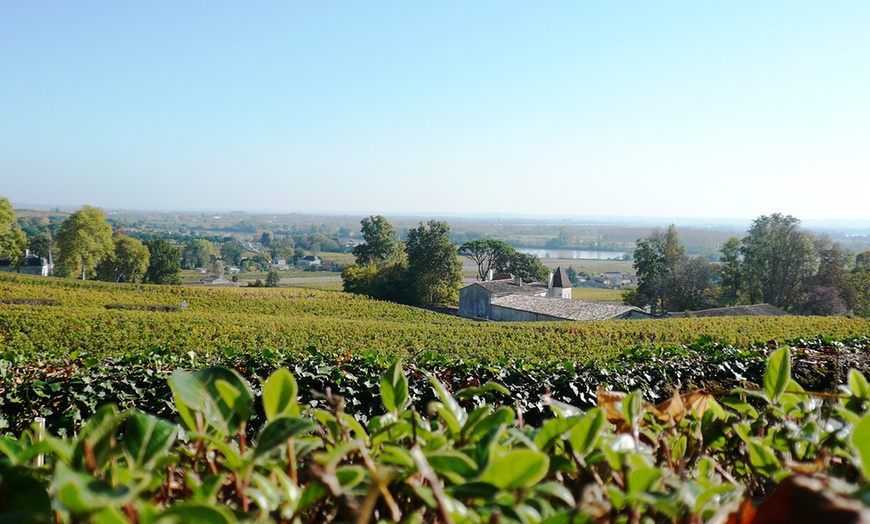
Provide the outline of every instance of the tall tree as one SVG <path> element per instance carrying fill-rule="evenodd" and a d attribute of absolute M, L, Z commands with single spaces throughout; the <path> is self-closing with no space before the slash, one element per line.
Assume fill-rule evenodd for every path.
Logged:
<path fill-rule="evenodd" d="M 457 248 L 449 241 L 449 227 L 446 222 L 431 220 L 425 227 L 421 222 L 418 228 L 410 229 L 405 247 L 408 263 L 408 277 L 416 292 L 416 302 L 425 306 L 444 304 L 455 304 L 458 300 L 458 288 L 462 281 L 462 268 L 457 256 Z"/>
<path fill-rule="evenodd" d="M 89 276 L 93 276 L 97 264 L 112 252 L 114 245 L 112 239 L 112 228 L 107 222 L 104 212 L 98 208 L 89 205 L 71 214 L 62 225 L 56 236 L 56 242 L 60 251 L 57 264 L 72 273 L 79 271 L 83 281 Z"/>
<path fill-rule="evenodd" d="M 16 222 L 14 209 L 8 198 L 2 197 L 0 200 L 0 256 L 4 256 L 10 258 L 10 268 L 17 269 L 20 265 L 24 256 L 24 252 L 27 246 L 27 238 Z"/>
<path fill-rule="evenodd" d="M 827 236 L 815 237 L 816 258 L 817 268 L 815 274 L 804 283 L 809 295 L 803 308 L 803 312 L 808 314 L 831 315 L 844 314 L 854 307 L 857 297 L 855 288 L 847 276 L 854 259 L 853 253 L 843 247 L 841 243 L 832 241 Z"/>
<path fill-rule="evenodd" d="M 114 238 L 114 248 L 112 253 L 101 260 L 96 269 L 98 279 L 106 281 L 135 283 L 141 280 L 149 266 L 150 254 L 148 249 L 143 243 L 136 239 L 121 235 Z"/>
<path fill-rule="evenodd" d="M 741 252 L 743 256 L 743 262 L 745 285 L 751 303 L 765 302 L 784 309 L 793 309 L 802 306 L 803 300 L 804 282 L 814 273 L 816 262 L 816 255 L 811 235 L 800 228 L 800 221 L 792 216 L 777 213 L 767 216 L 762 216 L 754 220 L 742 242 Z"/>
<path fill-rule="evenodd" d="M 467 242 L 459 248 L 458 253 L 472 259 L 478 265 L 478 274 L 477 279 L 481 281 L 485 281 L 490 270 L 494 272 L 506 271 L 509 265 L 511 255 L 515 252 L 514 248 L 505 242 L 497 240 L 491 239 L 478 238 Z"/>
<path fill-rule="evenodd" d="M 354 247 L 353 252 L 357 264 L 361 266 L 383 263 L 397 258 L 401 251 L 401 248 L 396 231 L 382 215 L 365 217 L 361 222 L 361 229 L 364 242 Z"/>
<path fill-rule="evenodd" d="M 740 239 L 737 237 L 731 237 L 726 240 L 721 249 L 722 254 L 720 258 L 719 273 L 721 280 L 720 302 L 725 306 L 733 306 L 739 303 L 740 292 L 743 286 L 743 282 L 740 255 Z"/>
<path fill-rule="evenodd" d="M 702 256 L 690 257 L 684 255 L 678 261 L 672 276 L 668 295 L 665 302 L 668 311 L 684 311 L 706 309 L 715 305 L 715 289 L 713 285 L 713 278 L 716 272 L 715 268 L 708 259 Z"/>
<path fill-rule="evenodd" d="M 664 314 L 668 309 L 667 300 L 673 290 L 678 266 L 686 259 L 685 248 L 680 242 L 676 227 L 672 223 L 665 232 L 656 229 L 647 239 L 638 239 L 633 257 L 633 263 L 638 279 L 637 289 L 632 293 L 624 294 L 624 299 L 628 304 L 643 307 L 649 306 L 652 313 L 657 314 Z"/>
<path fill-rule="evenodd" d="M 149 264 L 145 274 L 145 282 L 155 284 L 165 284 L 180 285 L 182 282 L 180 277 L 181 265 L 181 251 L 170 244 L 166 239 L 160 238 L 155 238 L 145 242 L 150 255 Z"/>

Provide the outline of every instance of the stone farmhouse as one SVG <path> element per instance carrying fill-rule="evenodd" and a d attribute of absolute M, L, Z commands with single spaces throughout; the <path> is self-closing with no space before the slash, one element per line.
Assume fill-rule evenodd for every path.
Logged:
<path fill-rule="evenodd" d="M 459 316 L 497 321 L 565 321 L 617 319 L 630 318 L 651 318 L 651 315 L 636 307 L 578 300 L 572 300 L 572 286 L 564 269 L 559 267 L 550 276 L 547 284 L 537 283 L 523 283 L 521 278 L 506 274 L 489 277 L 486 281 L 473 283 L 459 290 Z"/>

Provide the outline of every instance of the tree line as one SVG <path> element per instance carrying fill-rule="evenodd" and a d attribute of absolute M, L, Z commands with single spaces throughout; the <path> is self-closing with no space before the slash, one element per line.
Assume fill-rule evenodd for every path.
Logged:
<path fill-rule="evenodd" d="M 638 278 L 638 288 L 624 292 L 623 299 L 626 304 L 649 308 L 653 314 L 698 310 L 721 306 L 767 303 L 796 314 L 870 316 L 870 251 L 855 254 L 825 236 L 817 236 L 801 228 L 800 220 L 792 216 L 777 213 L 758 217 L 753 221 L 743 238 L 731 237 L 722 246 L 720 259 L 716 264 L 703 256 L 689 257 L 674 225 L 664 231 L 658 230 L 643 239 L 639 239 L 634 254 L 634 265 Z"/>

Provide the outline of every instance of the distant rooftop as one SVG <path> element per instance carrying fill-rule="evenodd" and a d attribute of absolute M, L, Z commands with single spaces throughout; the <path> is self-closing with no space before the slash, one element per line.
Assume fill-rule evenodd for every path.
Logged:
<path fill-rule="evenodd" d="M 634 312 L 647 314 L 637 307 L 581 300 L 561 299 L 552 299 L 540 297 L 518 295 L 514 294 L 492 300 L 492 305 L 560 318 L 567 320 L 604 320 L 622 316 L 627 313 Z"/>

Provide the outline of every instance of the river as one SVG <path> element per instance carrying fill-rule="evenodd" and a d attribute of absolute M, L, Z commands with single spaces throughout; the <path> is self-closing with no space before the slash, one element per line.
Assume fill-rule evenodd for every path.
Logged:
<path fill-rule="evenodd" d="M 542 259 L 550 258 L 569 259 L 615 260 L 621 260 L 627 253 L 623 251 L 607 251 L 585 250 L 557 249 L 519 248 L 515 249 L 520 252 L 535 255 Z"/>

